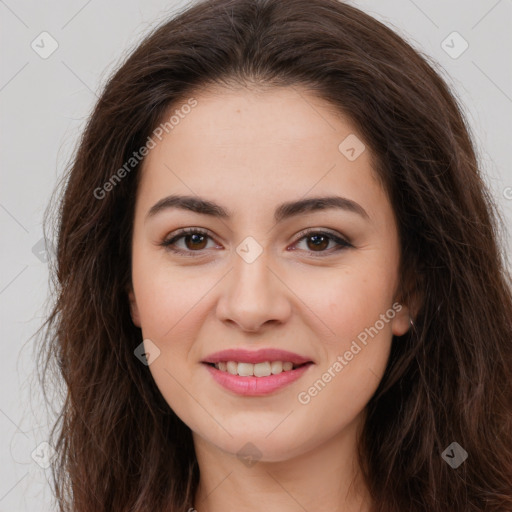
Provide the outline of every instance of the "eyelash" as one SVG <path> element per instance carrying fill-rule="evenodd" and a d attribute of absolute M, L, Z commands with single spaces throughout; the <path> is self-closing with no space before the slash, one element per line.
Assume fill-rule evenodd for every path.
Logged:
<path fill-rule="evenodd" d="M 200 257 L 205 249 L 194 251 L 187 250 L 186 251 L 172 247 L 178 240 L 187 236 L 195 234 L 206 236 L 212 238 L 207 231 L 199 228 L 184 228 L 177 231 L 172 237 L 162 241 L 159 245 L 164 247 L 165 249 L 187 257 Z M 352 248 L 353 246 L 350 242 L 328 231 L 316 230 L 306 230 L 299 233 L 299 237 L 294 244 L 296 244 L 308 236 L 319 235 L 326 237 L 335 242 L 339 246 L 333 251 L 305 251 L 314 257 L 324 257 L 330 255 L 335 252 L 348 248 Z"/>

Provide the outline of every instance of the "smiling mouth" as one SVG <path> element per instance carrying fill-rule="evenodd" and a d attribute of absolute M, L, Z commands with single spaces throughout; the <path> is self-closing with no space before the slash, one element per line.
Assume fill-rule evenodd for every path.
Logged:
<path fill-rule="evenodd" d="M 244 377 L 266 377 L 288 372 L 307 365 L 313 364 L 311 361 L 300 364 L 296 364 L 288 361 L 267 361 L 253 364 L 253 363 L 230 361 L 221 361 L 217 363 L 205 363 L 207 365 L 229 374 Z"/>

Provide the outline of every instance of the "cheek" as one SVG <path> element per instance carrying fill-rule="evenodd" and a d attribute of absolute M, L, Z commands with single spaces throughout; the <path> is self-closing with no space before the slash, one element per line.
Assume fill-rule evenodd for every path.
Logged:
<path fill-rule="evenodd" d="M 363 279 L 359 274 L 346 275 L 331 283 L 328 293 L 316 296 L 319 315 L 321 319 L 334 333 L 320 341 L 323 347 L 323 355 L 322 362 L 301 385 L 295 401 L 305 414 L 311 418 L 322 417 L 322 432 L 330 431 L 334 432 L 349 424 L 362 413 L 380 383 L 388 361 L 392 339 L 392 321 L 397 313 L 392 306 L 392 295 L 387 277 L 366 275 Z"/>
<path fill-rule="evenodd" d="M 138 278 L 134 275 L 134 285 L 144 339 L 150 338 L 159 348 L 159 355 L 149 366 L 150 373 L 166 402 L 181 419 L 194 430 L 202 425 L 208 430 L 214 431 L 218 426 L 208 415 L 200 405 L 203 399 L 200 383 L 196 382 L 199 363 L 198 347 L 194 344 L 204 318 L 199 317 L 204 314 L 204 308 L 207 304 L 208 292 L 216 282 L 207 276 L 203 278 L 195 277 L 182 269 L 172 271 L 168 265 L 160 266 L 153 264 L 150 272 L 139 273 Z"/>
<path fill-rule="evenodd" d="M 148 367 L 158 387 L 169 404 L 180 416 L 193 409 L 193 402 L 184 390 L 190 388 L 191 376 L 195 376 L 200 357 L 198 344 L 199 332 L 205 319 L 205 313 L 211 305 L 209 301 L 209 295 L 220 277 L 212 272 L 199 271 L 193 267 L 177 269 L 162 257 L 153 255 L 144 259 L 143 255 L 133 257 L 132 278 L 142 330 L 143 338 L 151 340 L 159 349 L 159 356 Z"/>
<path fill-rule="evenodd" d="M 175 268 L 167 261 L 164 253 L 154 254 L 145 254 L 142 250 L 140 255 L 133 256 L 132 278 L 142 329 L 144 336 L 161 342 L 170 337 L 174 337 L 175 331 L 188 322 L 194 315 L 194 310 L 206 296 L 215 283 L 214 276 L 207 272 L 199 272 L 192 267 L 184 268 Z"/>
<path fill-rule="evenodd" d="M 318 317 L 318 325 L 323 324 L 329 327 L 328 333 L 320 341 L 323 351 L 322 363 L 303 385 L 297 401 L 308 409 L 337 409 L 338 413 L 333 418 L 333 422 L 348 422 L 362 410 L 377 388 L 387 365 L 392 339 L 392 321 L 397 311 L 392 307 L 393 299 L 394 274 L 391 269 L 379 270 L 383 267 L 367 265 L 332 273 L 329 280 L 324 282 L 322 287 L 309 288 L 305 285 L 299 293 L 308 298 L 307 303 Z"/>
<path fill-rule="evenodd" d="M 329 347 L 342 349 L 347 340 L 353 339 L 366 328 L 371 326 L 384 314 L 389 310 L 393 302 L 393 291 L 395 275 L 392 270 L 380 265 L 361 264 L 343 269 L 334 269 L 330 272 L 317 273 L 305 279 L 303 275 L 293 281 L 293 289 L 310 310 L 314 313 L 318 323 L 317 333 L 326 332 L 323 341 Z M 386 324 L 385 330 L 391 331 L 391 324 Z"/>

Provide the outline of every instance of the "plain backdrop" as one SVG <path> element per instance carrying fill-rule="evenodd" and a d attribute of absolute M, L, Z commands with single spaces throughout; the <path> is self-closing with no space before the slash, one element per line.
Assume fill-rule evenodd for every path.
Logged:
<path fill-rule="evenodd" d="M 1 228 L 0 279 L 1 348 L 0 369 L 0 512 L 55 510 L 47 480 L 51 469 L 41 467 L 32 456 L 47 438 L 48 428 L 41 397 L 34 375 L 33 341 L 31 337 L 42 322 L 48 289 L 48 267 L 42 242 L 42 217 L 51 193 L 70 158 L 82 129 L 104 83 L 124 57 L 150 29 L 187 5 L 184 1 L 88 0 L 0 0 L 0 45 L 1 59 L 0 82 L 1 128 L 0 223 Z M 421 52 L 435 60 L 437 69 L 448 82 L 467 112 L 485 178 L 500 207 L 509 230 L 512 223 L 512 172 L 510 166 L 510 117 L 512 110 L 512 58 L 512 0 L 481 0 L 477 2 L 433 0 L 352 0 L 353 4 L 390 26 Z M 509 233 L 507 251 L 512 246 Z"/>

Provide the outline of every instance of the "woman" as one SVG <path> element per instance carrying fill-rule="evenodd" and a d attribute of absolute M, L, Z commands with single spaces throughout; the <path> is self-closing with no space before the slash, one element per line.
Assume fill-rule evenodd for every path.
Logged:
<path fill-rule="evenodd" d="M 444 82 L 423 57 L 384 25 L 355 8 L 334 0 L 215 0 L 198 3 L 153 32 L 110 79 L 90 119 L 69 172 L 60 210 L 56 274 L 58 299 L 47 321 L 42 355 L 56 363 L 68 391 L 54 434 L 58 458 L 53 467 L 58 501 L 62 511 L 310 510 L 377 511 L 512 511 L 511 287 L 498 247 L 497 212 L 483 183 L 463 115 Z"/>

